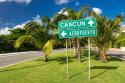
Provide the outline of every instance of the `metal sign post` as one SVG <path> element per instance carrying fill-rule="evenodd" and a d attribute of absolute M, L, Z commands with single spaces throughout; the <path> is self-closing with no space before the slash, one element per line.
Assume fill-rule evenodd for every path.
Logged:
<path fill-rule="evenodd" d="M 66 40 L 66 58 L 67 70 L 67 78 L 69 78 L 69 70 L 68 57 L 68 49 L 67 42 L 67 38 Z"/>
<path fill-rule="evenodd" d="M 90 71 L 91 67 L 90 62 L 90 38 L 88 38 L 88 71 L 89 69 L 88 74 L 88 78 L 90 81 L 90 74 L 91 76 Z"/>
<path fill-rule="evenodd" d="M 88 37 L 93 37 L 97 36 L 97 25 L 96 18 L 85 18 L 87 19 L 72 20 L 67 20 L 59 21 L 58 24 L 58 30 L 59 28 L 58 32 L 59 38 L 68 38 L 69 40 L 69 38 L 73 39 L 71 38 Z M 91 68 L 90 63 L 90 39 L 88 38 L 88 64 L 89 68 L 88 75 L 89 75 L 88 77 L 90 80 L 90 68 L 91 70 L 90 66 Z M 68 40 L 66 39 L 66 57 L 67 71 L 67 76 L 69 79 L 69 71 L 68 56 L 68 52 L 67 41 Z M 78 57 L 79 59 L 81 58 L 79 57 Z"/>

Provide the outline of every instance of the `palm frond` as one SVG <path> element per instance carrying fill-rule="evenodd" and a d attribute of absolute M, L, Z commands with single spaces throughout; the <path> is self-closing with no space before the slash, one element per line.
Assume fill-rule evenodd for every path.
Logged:
<path fill-rule="evenodd" d="M 85 13 L 88 9 L 89 8 L 88 5 L 86 5 L 82 7 L 81 10 L 76 13 L 77 19 L 80 19 L 84 17 Z"/>
<path fill-rule="evenodd" d="M 50 40 L 48 40 L 45 44 L 43 48 L 43 53 L 44 51 L 45 55 L 47 55 L 51 54 L 53 47 L 55 41 L 52 39 Z"/>
<path fill-rule="evenodd" d="M 27 35 L 31 35 L 36 33 L 40 31 L 40 27 L 41 28 L 39 23 L 31 21 L 32 22 L 27 23 L 24 27 L 24 28 L 27 32 L 26 33 Z"/>
<path fill-rule="evenodd" d="M 40 49 L 42 48 L 41 42 L 37 39 L 29 35 L 25 35 L 20 37 L 16 40 L 14 47 L 17 48 L 19 48 L 21 45 L 22 44 L 26 41 L 34 45 L 36 45 L 34 46 Z"/>

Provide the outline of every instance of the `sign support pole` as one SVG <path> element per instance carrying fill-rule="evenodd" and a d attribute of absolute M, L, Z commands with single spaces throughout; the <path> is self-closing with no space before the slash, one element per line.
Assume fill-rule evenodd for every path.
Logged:
<path fill-rule="evenodd" d="M 89 37 L 93 37 L 97 36 L 97 25 L 96 18 L 89 18 L 91 19 L 86 19 L 74 20 L 70 20 L 62 21 L 58 22 L 58 26 L 59 32 L 58 30 L 59 38 L 67 38 L 66 40 L 66 68 L 67 68 L 66 70 L 67 74 L 67 78 L 69 78 L 69 63 L 68 58 L 69 60 L 68 53 L 68 48 L 67 44 L 68 40 L 67 39 L 70 38 L 74 38 Z M 91 68 L 90 63 L 90 38 L 88 38 L 88 77 L 89 81 L 91 79 L 90 76 L 91 78 L 90 74 L 91 76 L 90 71 Z M 64 25 L 67 24 L 69 24 L 70 22 L 70 24 L 77 23 L 77 24 L 72 26 L 68 25 Z M 82 22 L 86 23 L 84 24 L 78 25 L 79 22 L 80 23 Z M 83 33 L 87 31 L 88 32 L 86 35 Z M 74 32 L 77 33 L 79 34 L 74 34 Z M 79 42 L 79 41 L 77 38 L 77 42 Z M 78 48 L 77 46 L 77 50 L 79 50 Z M 78 58 L 80 59 L 80 55 Z M 80 53 L 81 52 L 77 53 L 80 54 Z M 80 63 L 80 60 L 79 61 Z"/>
<path fill-rule="evenodd" d="M 91 79 L 90 76 L 91 75 L 90 72 L 91 68 L 90 61 L 90 38 L 88 38 L 88 71 L 89 69 L 88 74 L 88 79 L 90 80 Z"/>
<path fill-rule="evenodd" d="M 66 40 L 66 58 L 67 70 L 67 78 L 69 78 L 69 70 L 68 57 L 68 49 L 67 42 L 67 38 Z"/>

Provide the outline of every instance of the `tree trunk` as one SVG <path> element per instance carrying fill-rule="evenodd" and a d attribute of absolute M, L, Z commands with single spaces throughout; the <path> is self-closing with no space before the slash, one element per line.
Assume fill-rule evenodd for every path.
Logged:
<path fill-rule="evenodd" d="M 82 62 L 81 61 L 81 52 L 80 49 L 81 51 L 80 46 L 80 40 L 81 39 L 77 38 L 77 47 L 78 59 L 78 63 Z"/>
<path fill-rule="evenodd" d="M 44 61 L 47 62 L 48 62 L 48 55 L 45 54 L 44 57 Z"/>
<path fill-rule="evenodd" d="M 77 48 L 76 43 L 76 39 L 74 39 L 72 40 L 73 48 L 73 56 L 76 57 L 77 55 Z"/>
<path fill-rule="evenodd" d="M 72 44 L 71 39 L 69 39 L 70 49 L 72 48 Z"/>
<path fill-rule="evenodd" d="M 102 52 L 100 56 L 100 59 L 101 61 L 106 63 L 107 61 L 108 63 L 106 52 Z"/>
<path fill-rule="evenodd" d="M 73 45 L 73 56 L 76 56 L 76 47 L 74 42 Z"/>

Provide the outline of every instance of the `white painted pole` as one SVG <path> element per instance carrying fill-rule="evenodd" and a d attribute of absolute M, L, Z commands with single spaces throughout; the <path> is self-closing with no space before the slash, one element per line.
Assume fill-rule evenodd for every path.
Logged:
<path fill-rule="evenodd" d="M 68 49 L 67 42 L 67 38 L 66 40 L 66 58 L 67 70 L 67 78 L 69 78 L 69 70 L 68 57 Z"/>
<path fill-rule="evenodd" d="M 88 78 L 90 81 L 90 75 L 91 75 L 90 71 L 91 67 L 90 62 L 90 38 L 88 38 L 88 71 L 89 69 L 88 74 Z"/>

